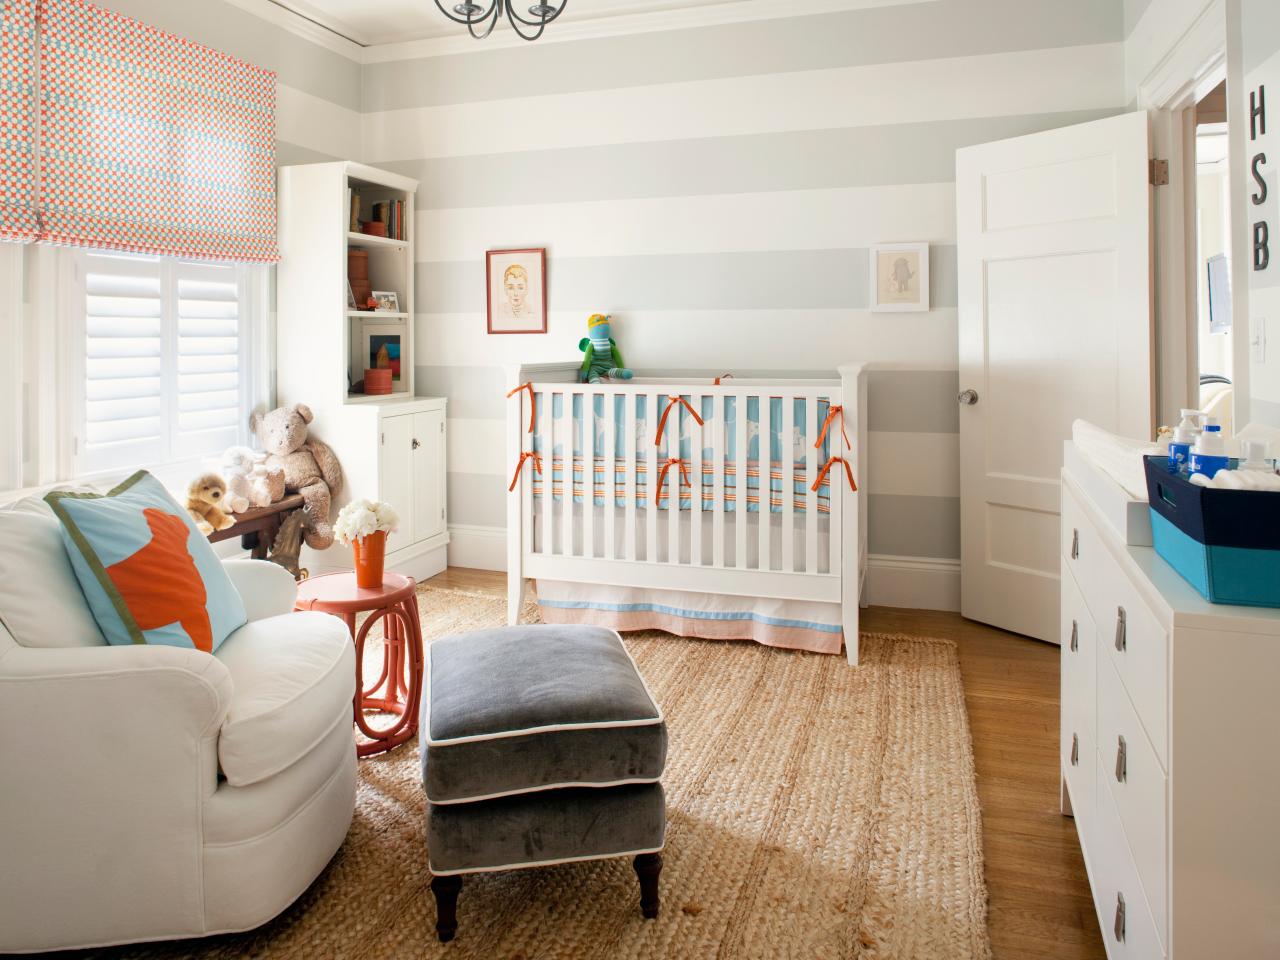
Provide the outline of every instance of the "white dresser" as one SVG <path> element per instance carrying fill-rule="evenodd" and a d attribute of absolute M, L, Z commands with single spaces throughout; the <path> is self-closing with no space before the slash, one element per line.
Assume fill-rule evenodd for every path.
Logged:
<path fill-rule="evenodd" d="M 1076 478 L 1069 469 L 1063 472 L 1061 560 L 1061 753 L 1064 812 L 1074 815 L 1109 958 L 1280 958 L 1280 628 L 1280 610 L 1208 604 L 1147 546 L 1130 546 L 1106 518 L 1124 511 L 1103 509 L 1083 491 L 1101 489 L 1097 475 Z"/>

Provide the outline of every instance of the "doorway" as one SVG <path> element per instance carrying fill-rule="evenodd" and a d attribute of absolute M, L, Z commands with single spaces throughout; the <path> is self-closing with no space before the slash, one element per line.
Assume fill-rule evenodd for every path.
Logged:
<path fill-rule="evenodd" d="M 1233 435 L 1233 356 L 1231 307 L 1231 237 L 1226 80 L 1222 81 L 1194 105 L 1194 216 L 1191 221 L 1196 291 L 1194 317 L 1199 392 L 1195 404 L 1220 425 L 1225 436 Z"/>

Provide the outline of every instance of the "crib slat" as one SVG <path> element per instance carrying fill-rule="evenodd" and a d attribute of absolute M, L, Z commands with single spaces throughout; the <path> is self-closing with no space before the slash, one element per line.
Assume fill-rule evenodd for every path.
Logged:
<path fill-rule="evenodd" d="M 691 481 L 689 521 L 690 527 L 690 564 L 694 566 L 702 566 L 702 514 L 703 510 L 702 455 L 704 428 L 698 426 L 697 422 L 690 418 L 689 424 L 690 442 L 690 473 Z M 690 399 L 691 406 L 701 415 L 703 408 L 702 397 L 694 394 Z"/>
<path fill-rule="evenodd" d="M 835 464 L 828 475 L 830 496 L 830 511 L 828 521 L 828 539 L 827 572 L 836 572 L 840 571 L 841 516 L 844 495 L 849 486 L 842 464 Z M 832 455 L 845 456 L 848 452 L 844 448 L 842 435 L 838 432 L 837 424 L 833 424 L 828 434 Z M 829 403 L 836 404 L 841 403 L 838 397 L 832 397 Z"/>
<path fill-rule="evenodd" d="M 657 502 L 659 465 L 658 464 L 659 453 L 658 446 L 655 442 L 657 421 L 660 414 L 660 394 L 649 393 L 646 400 L 645 440 L 646 456 L 646 488 L 645 561 L 658 563 L 657 538 L 658 507 Z"/>
<path fill-rule="evenodd" d="M 759 439 L 760 501 L 758 532 L 759 538 L 758 569 L 766 571 L 771 569 L 771 544 L 772 526 L 771 522 L 772 478 L 772 439 L 774 423 L 772 397 L 765 394 L 760 397 Z"/>
<path fill-rule="evenodd" d="M 518 485 L 518 494 L 521 499 L 521 541 L 524 552 L 534 552 L 535 546 L 533 535 L 533 499 L 532 495 L 533 483 L 536 475 L 534 463 L 526 463 L 522 468 L 522 476 Z M 528 417 L 527 405 L 534 401 L 527 395 L 528 391 L 521 391 L 518 395 L 522 401 L 519 415 L 522 433 L 522 442 L 529 445 L 521 449 L 533 450 L 537 432 L 523 436 L 524 425 Z M 542 427 L 535 421 L 535 431 L 539 431 Z"/>
<path fill-rule="evenodd" d="M 624 535 L 625 559 L 632 561 L 637 559 L 636 530 L 636 499 L 638 483 L 637 428 L 637 413 L 638 395 L 624 394 L 624 417 L 623 421 L 624 439 L 624 484 L 625 490 L 623 531 Z"/>
<path fill-rule="evenodd" d="M 565 390 L 562 394 L 561 416 L 558 430 L 563 438 L 563 495 L 561 501 L 561 553 L 565 556 L 575 556 L 573 533 L 574 507 L 573 472 L 575 440 L 573 417 L 573 391 Z"/>
<path fill-rule="evenodd" d="M 806 430 L 805 434 L 806 456 L 805 511 L 805 573 L 812 574 L 817 572 L 818 540 L 818 500 L 816 491 L 811 489 L 821 465 L 820 460 L 821 450 L 813 447 L 818 435 L 818 401 L 816 395 L 808 398 L 806 402 Z"/>
<path fill-rule="evenodd" d="M 744 393 L 736 393 L 735 398 L 736 433 L 735 466 L 735 569 L 747 569 L 747 557 L 746 550 L 749 507 L 748 499 L 749 485 L 747 473 L 748 459 L 748 396 Z"/>
<path fill-rule="evenodd" d="M 785 396 L 782 403 L 782 430 L 780 443 L 781 495 L 781 529 L 782 533 L 781 568 L 784 572 L 795 572 L 794 553 L 794 515 L 795 486 L 794 465 L 796 449 L 795 436 L 798 431 L 795 421 L 795 396 Z"/>
<path fill-rule="evenodd" d="M 605 396 L 604 423 L 604 447 L 602 452 L 604 467 L 604 481 L 602 487 L 603 506 L 601 515 L 604 526 L 603 546 L 604 550 L 603 556 L 607 560 L 618 559 L 615 550 L 616 473 L 616 430 L 617 399 L 613 393 Z"/>
<path fill-rule="evenodd" d="M 726 416 L 727 397 L 722 396 L 714 396 L 713 401 L 712 458 L 713 503 L 712 528 L 713 566 L 721 568 L 725 566 L 725 478 L 727 447 Z"/>
<path fill-rule="evenodd" d="M 554 514 L 554 446 L 556 438 L 554 411 L 554 394 L 550 389 L 541 395 L 538 426 L 541 436 L 542 461 L 543 473 L 542 478 L 541 515 L 541 534 L 539 544 L 540 552 L 546 555 L 554 554 L 553 518 Z"/>
<path fill-rule="evenodd" d="M 682 481 L 679 466 L 673 466 L 668 475 L 668 529 L 667 562 L 673 564 L 680 563 L 680 528 Z M 681 445 L 683 434 L 681 424 L 683 408 L 677 407 L 672 409 L 668 420 L 667 443 L 668 457 L 681 458 Z"/>
<path fill-rule="evenodd" d="M 595 445 L 596 428 L 595 403 L 598 396 L 603 400 L 603 396 L 589 389 L 584 392 L 582 402 L 583 409 L 582 420 L 582 453 L 584 486 L 582 504 L 582 557 L 595 558 L 594 518 L 595 514 L 594 500 L 595 492 Z"/>

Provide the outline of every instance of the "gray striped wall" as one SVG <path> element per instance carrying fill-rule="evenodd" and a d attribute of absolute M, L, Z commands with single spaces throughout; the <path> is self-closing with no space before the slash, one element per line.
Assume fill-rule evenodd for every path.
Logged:
<path fill-rule="evenodd" d="M 890 122 L 798 130 L 761 127 L 724 136 L 688 137 L 691 116 L 671 116 L 674 134 L 621 143 L 612 135 L 581 144 L 594 119 L 584 114 L 572 145 L 478 153 L 468 143 L 406 158 L 396 139 L 369 138 L 367 161 L 421 180 L 417 288 L 418 390 L 449 397 L 454 442 L 448 499 L 452 524 L 503 527 L 507 497 L 502 448 L 478 450 L 473 445 L 507 414 L 502 364 L 573 357 L 588 313 L 611 311 L 624 353 L 633 368 L 708 371 L 825 367 L 843 358 L 887 362 L 872 374 L 869 401 L 871 451 L 915 451 L 917 461 L 878 465 L 869 494 L 870 549 L 875 554 L 946 559 L 959 557 L 955 237 L 951 193 L 944 191 L 936 220 L 951 225 L 936 236 L 911 235 L 918 207 L 878 241 L 931 241 L 931 311 L 927 316 L 869 313 L 865 237 L 859 223 L 849 223 L 850 242 L 813 247 L 797 241 L 793 222 L 772 249 L 740 249 L 727 237 L 722 250 L 674 253 L 649 223 L 623 253 L 612 239 L 593 255 L 580 255 L 583 241 L 556 208 L 596 204 L 592 213 L 614 225 L 641 205 L 717 196 L 806 198 L 814 190 L 902 191 L 905 186 L 951 184 L 956 148 L 1112 115 L 1124 108 L 1123 67 L 1118 59 L 1105 96 L 1029 114 L 1018 98 L 1019 75 L 997 76 L 983 97 L 957 107 L 954 115 L 913 121 L 910 110 Z M 435 123 L 440 111 L 509 100 L 513 112 L 524 109 L 521 96 L 560 97 L 682 83 L 695 104 L 702 93 L 744 78 L 815 76 L 812 98 L 850 94 L 823 88 L 824 71 L 857 66 L 871 72 L 858 97 L 877 98 L 876 75 L 916 60 L 966 56 L 979 73 L 1014 51 L 1059 50 L 1068 58 L 1125 38 L 1127 10 L 1113 0 L 937 0 L 799 18 L 501 49 L 367 65 L 360 106 L 378 131 L 399 123 Z M 547 246 L 550 331 L 547 337 L 484 337 L 484 247 Z M 449 220 L 436 212 L 483 210 L 494 224 L 510 209 L 521 233 L 496 230 L 462 255 L 429 230 Z M 715 224 L 694 224 L 691 229 L 719 237 Z M 466 113 L 446 115 L 466 132 Z M 557 243 L 579 252 L 557 256 Z M 537 205 L 535 219 L 516 212 Z M 937 479 L 912 482 L 927 471 Z"/>

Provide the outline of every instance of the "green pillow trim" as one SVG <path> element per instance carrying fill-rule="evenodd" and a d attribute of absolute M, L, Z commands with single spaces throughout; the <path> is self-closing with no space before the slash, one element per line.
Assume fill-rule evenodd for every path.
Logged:
<path fill-rule="evenodd" d="M 140 470 L 106 493 L 63 491 L 52 491 L 43 498 L 61 522 L 107 596 L 134 644 L 146 644 L 146 640 L 122 595 L 114 584 L 92 546 L 60 501 L 67 499 L 92 500 L 110 498 L 125 492 L 149 475 L 145 470 Z"/>

